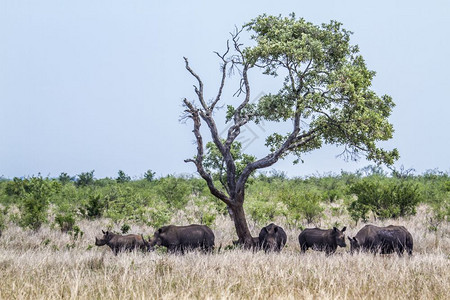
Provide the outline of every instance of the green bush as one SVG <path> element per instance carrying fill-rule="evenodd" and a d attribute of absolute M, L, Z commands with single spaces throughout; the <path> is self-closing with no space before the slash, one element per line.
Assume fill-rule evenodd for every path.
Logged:
<path fill-rule="evenodd" d="M 121 230 L 122 234 L 124 234 L 128 233 L 131 228 L 131 226 L 129 224 L 125 223 L 121 226 Z"/>
<path fill-rule="evenodd" d="M 179 209 L 184 208 L 188 201 L 191 190 L 185 179 L 177 177 L 171 176 L 166 177 L 162 178 L 158 181 L 157 190 L 157 194 L 167 201 L 168 204 L 175 209 Z"/>
<path fill-rule="evenodd" d="M 60 183 L 64 185 L 70 183 L 72 180 L 73 182 L 75 178 L 68 175 L 67 173 L 63 172 L 59 175 L 58 179 Z"/>
<path fill-rule="evenodd" d="M 358 199 L 349 204 L 348 210 L 355 221 L 361 219 L 366 220 L 368 211 L 372 211 L 377 217 L 384 218 L 394 218 L 403 216 L 414 215 L 416 212 L 416 207 L 421 199 L 421 194 L 418 184 L 407 180 L 401 180 L 393 178 L 384 178 L 377 175 L 367 177 L 354 184 L 349 189 Z"/>
<path fill-rule="evenodd" d="M 98 218 L 102 216 L 105 207 L 105 203 L 101 198 L 101 196 L 97 194 L 98 195 L 91 195 L 88 200 L 88 203 L 80 208 L 80 212 L 84 215 L 89 218 Z"/>
<path fill-rule="evenodd" d="M 62 232 L 67 232 L 72 231 L 75 224 L 75 218 L 73 214 L 71 213 L 58 213 L 55 217 L 55 223 L 58 224 L 59 227 Z"/>
<path fill-rule="evenodd" d="M 150 220 L 148 221 L 148 225 L 152 226 L 155 230 L 165 225 L 168 225 L 171 219 L 172 215 L 171 211 L 165 206 L 163 205 L 156 208 L 154 208 L 150 209 L 148 213 L 149 215 Z"/>
<path fill-rule="evenodd" d="M 286 216 L 288 223 L 298 227 L 300 221 L 305 220 L 309 224 L 319 220 L 323 215 L 324 208 L 321 205 L 322 196 L 320 192 L 316 190 L 306 190 L 296 189 L 285 187 L 279 194 L 281 201 L 285 203 L 287 206 Z"/>
<path fill-rule="evenodd" d="M 47 211 L 52 195 L 59 193 L 61 189 L 61 185 L 59 182 L 51 180 L 47 178 L 42 178 L 39 174 L 39 176 L 26 179 L 19 181 L 15 181 L 14 186 L 15 184 L 17 194 L 20 200 L 19 206 L 21 209 L 21 214 L 19 222 L 19 225 L 36 230 L 40 228 L 42 224 L 47 222 Z"/>
<path fill-rule="evenodd" d="M 155 178 L 156 173 L 149 169 L 149 171 L 148 169 L 144 175 L 145 180 L 149 181 L 150 182 L 154 181 L 156 177 Z"/>
<path fill-rule="evenodd" d="M 76 186 L 78 187 L 82 187 L 92 185 L 94 184 L 94 170 L 90 171 L 92 172 L 84 172 L 78 175 L 77 174 L 78 178 L 75 182 Z"/>
<path fill-rule="evenodd" d="M 116 182 L 120 184 L 121 183 L 123 183 L 131 181 L 131 177 L 126 174 L 125 173 L 124 171 L 120 170 L 118 172 L 118 177 L 116 178 Z"/>
<path fill-rule="evenodd" d="M 201 221 L 200 223 L 207 226 L 212 227 L 215 222 L 216 218 L 216 214 L 208 213 L 203 213 L 201 217 Z"/>
<path fill-rule="evenodd" d="M 283 204 L 278 202 L 268 201 L 255 200 L 253 201 L 249 201 L 244 204 L 245 209 L 252 219 L 256 222 L 261 225 L 266 225 L 274 220 L 275 216 L 280 216 L 285 214 L 285 208 Z"/>

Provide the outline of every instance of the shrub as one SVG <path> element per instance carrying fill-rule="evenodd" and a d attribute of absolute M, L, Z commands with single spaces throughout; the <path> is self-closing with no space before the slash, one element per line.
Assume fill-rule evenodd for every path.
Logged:
<path fill-rule="evenodd" d="M 30 228 L 34 230 L 38 230 L 42 224 L 47 222 L 47 211 L 51 196 L 61 190 L 61 184 L 58 182 L 50 180 L 47 178 L 43 179 L 40 175 L 36 177 L 32 177 L 28 179 L 22 180 L 22 187 L 19 194 L 21 201 L 19 205 L 21 208 L 21 216 L 19 221 L 19 225 Z"/>
<path fill-rule="evenodd" d="M 63 232 L 67 232 L 72 231 L 75 224 L 75 219 L 72 213 L 68 212 L 69 213 L 58 213 L 55 217 L 55 223 L 59 225 L 61 231 Z"/>
<path fill-rule="evenodd" d="M 80 187 L 92 185 L 94 184 L 94 170 L 90 171 L 92 172 L 84 172 L 78 175 L 77 174 L 78 178 L 75 183 L 77 187 Z"/>
<path fill-rule="evenodd" d="M 147 181 L 151 182 L 155 180 L 155 175 L 156 173 L 149 169 L 149 171 L 148 169 L 144 175 L 144 177 Z"/>
<path fill-rule="evenodd" d="M 305 219 L 308 224 L 313 223 L 321 218 L 323 214 L 324 208 L 319 204 L 322 198 L 320 193 L 315 190 L 304 190 L 304 191 L 285 188 L 280 195 L 283 201 L 287 206 L 287 212 L 286 216 L 289 223 L 293 224 L 298 227 L 298 222 Z"/>
<path fill-rule="evenodd" d="M 202 214 L 201 219 L 201 224 L 211 227 L 215 222 L 216 218 L 216 214 L 206 213 L 206 212 Z"/>
<path fill-rule="evenodd" d="M 47 222 L 47 216 L 48 200 L 45 198 L 36 198 L 31 195 L 27 195 L 24 199 L 21 206 L 22 212 L 19 223 L 22 227 L 26 227 L 30 228 L 34 230 L 38 230 L 42 224 Z"/>
<path fill-rule="evenodd" d="M 171 219 L 172 215 L 172 214 L 169 209 L 165 206 L 159 206 L 159 207 L 148 210 L 150 220 L 148 221 L 148 225 L 149 225 L 156 229 L 168 224 Z"/>
<path fill-rule="evenodd" d="M 131 181 L 131 177 L 126 174 L 125 173 L 124 171 L 120 170 L 118 172 L 118 177 L 116 178 L 116 182 L 119 183 L 123 183 Z"/>
<path fill-rule="evenodd" d="M 124 234 L 128 233 L 131 228 L 130 225 L 129 225 L 126 223 L 125 223 L 121 226 L 121 230 L 122 234 Z"/>
<path fill-rule="evenodd" d="M 416 211 L 416 207 L 421 199 L 421 195 L 418 184 L 407 180 L 390 179 L 377 176 L 373 176 L 364 178 L 350 187 L 350 191 L 357 196 L 357 200 L 350 203 L 348 209 L 352 217 L 356 222 L 359 218 L 365 220 L 369 211 L 371 211 L 377 216 L 381 218 L 395 218 L 401 216 L 415 215 Z"/>
<path fill-rule="evenodd" d="M 80 212 L 84 215 L 90 218 L 98 218 L 102 216 L 105 207 L 105 203 L 102 200 L 100 195 L 91 195 L 88 200 L 87 204 L 80 208 Z"/>
<path fill-rule="evenodd" d="M 185 179 L 172 176 L 167 176 L 167 177 L 160 179 L 157 186 L 157 192 L 160 196 L 166 200 L 168 204 L 175 209 L 181 209 L 186 205 L 188 201 L 188 197 L 190 193 L 190 188 Z"/>
<path fill-rule="evenodd" d="M 75 178 L 68 175 L 67 173 L 63 172 L 59 175 L 58 179 L 60 183 L 64 185 L 67 184 L 75 179 Z"/>

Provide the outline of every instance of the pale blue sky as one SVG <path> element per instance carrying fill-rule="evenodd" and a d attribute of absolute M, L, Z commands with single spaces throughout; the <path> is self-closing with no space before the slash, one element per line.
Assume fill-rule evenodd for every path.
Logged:
<path fill-rule="evenodd" d="M 369 68 L 377 72 L 373 88 L 379 94 L 390 94 L 397 105 L 390 119 L 396 131 L 393 139 L 382 146 L 399 149 L 401 157 L 397 164 L 422 172 L 428 169 L 450 170 L 449 150 L 450 146 L 450 101 L 447 90 L 450 83 L 450 1 L 370 1 L 305 1 L 157 1 L 102 1 L 0 0 L 0 174 L 8 178 L 38 174 L 55 177 L 64 172 L 74 175 L 94 169 L 96 178 L 108 176 L 115 177 L 119 169 L 132 176 L 140 176 L 150 168 L 159 176 L 168 174 L 195 173 L 194 165 L 182 162 L 195 154 L 191 123 L 183 124 L 178 121 L 182 112 L 181 99 L 194 97 L 192 86 L 194 82 L 184 68 L 183 56 L 188 57 L 192 67 L 203 77 L 208 98 L 213 98 L 219 81 L 219 63 L 212 51 L 222 51 L 230 31 L 262 13 L 287 15 L 292 12 L 308 21 L 318 24 L 334 19 L 343 23 L 345 28 L 354 32 L 351 43 L 358 44 Z M 293 166 L 289 158 L 272 166 L 293 176 L 302 176 L 315 173 L 353 171 L 367 165 L 367 161 L 345 162 L 335 156 L 341 151 L 334 147 L 327 147 L 304 157 L 306 163 Z M 246 150 L 260 156 L 265 154 L 263 135 L 272 129 L 270 123 L 263 127 L 251 127 L 243 137 L 256 140 Z M 278 90 L 278 82 L 254 76 L 253 95 Z M 234 86 L 223 99 L 230 99 Z"/>

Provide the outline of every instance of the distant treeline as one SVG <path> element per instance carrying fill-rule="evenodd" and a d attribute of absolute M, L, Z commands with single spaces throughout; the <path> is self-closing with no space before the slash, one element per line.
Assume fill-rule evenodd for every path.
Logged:
<path fill-rule="evenodd" d="M 62 230 L 72 232 L 80 229 L 75 225 L 79 219 L 109 218 L 114 223 L 123 224 L 122 231 L 126 232 L 132 222 L 143 223 L 156 228 L 169 223 L 176 212 L 184 210 L 191 223 L 201 223 L 213 226 L 217 216 L 229 214 L 225 204 L 213 197 L 202 179 L 192 176 L 167 176 L 156 179 L 155 174 L 149 169 L 141 179 L 133 180 L 121 170 L 116 178 L 108 178 L 96 179 L 92 171 L 73 176 L 63 173 L 57 178 L 35 176 L 0 180 L 0 229 L 5 228 L 10 221 L 23 227 L 36 230 L 46 223 Z M 416 214 L 416 206 L 421 203 L 427 204 L 433 212 L 432 224 L 437 227 L 440 223 L 449 221 L 450 211 L 450 178 L 448 173 L 432 170 L 416 176 L 412 171 L 395 171 L 389 174 L 374 166 L 369 166 L 354 173 L 342 172 L 338 174 L 319 175 L 302 178 L 288 178 L 285 173 L 274 171 L 256 174 L 248 183 L 245 199 L 245 209 L 249 219 L 262 225 L 276 218 L 285 218 L 287 224 L 300 228 L 325 218 L 324 210 L 329 207 L 333 215 L 348 214 L 355 222 L 364 221 L 371 216 L 378 218 L 394 218 Z"/>

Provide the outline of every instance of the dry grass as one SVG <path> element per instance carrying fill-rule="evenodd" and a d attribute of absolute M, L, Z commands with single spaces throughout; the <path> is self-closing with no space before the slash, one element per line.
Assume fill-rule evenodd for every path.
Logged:
<path fill-rule="evenodd" d="M 417 216 L 411 219 L 377 224 L 395 223 L 405 225 L 411 232 L 415 241 L 415 253 L 413 257 L 377 256 L 366 254 L 351 256 L 342 247 L 334 256 L 326 257 L 323 253 L 310 251 L 304 255 L 300 254 L 297 240 L 298 230 L 288 230 L 288 247 L 280 254 L 253 253 L 249 251 L 235 250 L 206 255 L 195 252 L 183 256 L 154 253 L 123 253 L 115 257 L 108 248 L 92 247 L 95 235 L 105 226 L 107 221 L 84 222 L 79 225 L 86 234 L 72 248 L 65 245 L 73 243 L 69 235 L 45 228 L 37 233 L 25 231 L 11 225 L 0 239 L 0 299 L 85 299 L 155 299 L 336 299 L 448 299 L 450 294 L 450 224 L 443 224 L 437 232 L 429 232 L 426 227 L 426 211 L 423 206 Z M 217 244 L 229 245 L 234 237 L 232 223 L 225 218 L 217 221 L 215 229 Z M 134 226 L 132 232 L 150 234 L 154 229 Z M 350 229 L 350 235 L 355 234 L 362 225 Z M 339 222 L 345 221 L 345 215 Z"/>

